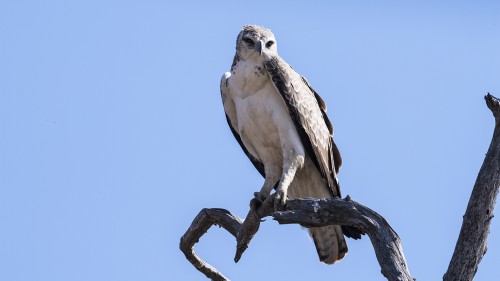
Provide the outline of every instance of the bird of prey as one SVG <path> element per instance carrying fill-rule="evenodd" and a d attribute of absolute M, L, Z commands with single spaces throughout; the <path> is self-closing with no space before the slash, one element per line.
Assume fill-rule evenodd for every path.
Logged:
<path fill-rule="evenodd" d="M 255 167 L 265 179 L 261 191 L 254 193 L 259 202 L 269 197 L 272 189 L 276 188 L 275 208 L 280 209 L 286 204 L 286 200 L 307 197 L 320 198 L 341 197 L 337 176 L 343 160 L 333 140 L 333 127 L 326 113 L 326 104 L 309 83 L 278 55 L 276 38 L 270 30 L 260 26 L 249 25 L 243 27 L 237 38 L 236 51 L 231 70 L 223 75 L 220 86 L 223 104 L 228 124 L 234 136 L 243 150 Z M 309 232 L 315 244 L 320 260 L 327 264 L 332 264 L 342 259 L 347 252 L 347 246 L 343 235 L 356 238 L 360 235 L 356 229 L 334 225 L 310 228 Z"/>

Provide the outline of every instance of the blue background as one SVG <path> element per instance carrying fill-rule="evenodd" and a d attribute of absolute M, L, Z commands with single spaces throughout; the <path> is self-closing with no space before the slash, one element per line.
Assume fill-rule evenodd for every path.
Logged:
<path fill-rule="evenodd" d="M 249 200 L 263 181 L 239 147 L 227 126 L 219 94 L 220 76 L 231 67 L 237 33 L 244 24 L 259 24 L 274 30 L 280 55 L 311 82 L 329 106 L 329 115 L 336 129 L 335 139 L 345 160 L 339 176 L 343 193 L 382 214 L 400 235 L 411 274 L 419 280 L 439 280 L 446 271 L 458 234 L 469 195 L 491 139 L 494 121 L 482 98 L 488 92 L 500 97 L 500 5 L 498 1 L 370 1 L 341 2 L 257 1 L 20 1 L 0 2 L 0 281 L 71 280 L 207 280 L 186 261 L 178 247 L 179 239 L 202 207 L 223 207 L 242 217 L 247 213 Z M 268 218 L 238 264 L 233 263 L 235 240 L 223 230 L 213 227 L 195 247 L 200 256 L 234 280 L 384 280 L 368 238 L 348 242 L 351 251 L 341 263 L 329 267 L 320 263 L 307 232 L 294 225 L 280 226 Z M 493 280 L 499 275 L 500 230 L 497 217 L 493 220 L 488 249 L 474 280 Z"/>

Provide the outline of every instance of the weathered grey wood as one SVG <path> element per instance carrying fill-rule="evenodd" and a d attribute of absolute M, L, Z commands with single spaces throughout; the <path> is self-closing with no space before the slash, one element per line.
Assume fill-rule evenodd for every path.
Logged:
<path fill-rule="evenodd" d="M 318 199 L 300 199 L 288 201 L 285 211 L 281 211 L 273 213 L 273 218 L 281 224 L 297 223 L 306 227 L 315 227 L 333 224 L 354 226 L 365 232 L 370 238 L 376 254 L 377 259 L 381 267 L 382 274 L 390 281 L 410 281 L 414 280 L 410 275 L 402 249 L 401 241 L 396 233 L 382 216 L 370 209 L 354 201 L 348 197 L 345 199 L 336 198 Z"/>
<path fill-rule="evenodd" d="M 203 209 L 194 220 L 190 227 L 182 237 L 179 246 L 193 266 L 212 280 L 228 280 L 224 275 L 198 257 L 194 251 L 194 246 L 203 234 L 213 225 L 221 226 L 237 238 L 237 252 L 235 258 L 236 263 L 247 247 L 250 241 L 257 231 L 262 218 L 271 215 L 281 223 L 299 223 L 305 227 L 322 226 L 332 224 L 339 224 L 357 227 L 368 234 L 375 249 L 376 255 L 382 269 L 382 274 L 389 280 L 408 281 L 413 280 L 409 274 L 402 250 L 400 239 L 384 218 L 368 208 L 348 198 L 344 200 L 339 198 L 321 199 L 300 199 L 287 201 L 284 211 L 274 212 L 273 205 L 273 197 L 269 197 L 262 205 L 253 200 L 250 205 L 250 210 L 244 222 L 224 209 Z"/>
<path fill-rule="evenodd" d="M 186 258 L 196 269 L 204 274 L 210 279 L 218 281 L 224 281 L 229 280 L 215 268 L 204 261 L 195 253 L 194 246 L 199 240 L 208 230 L 212 225 L 219 225 L 225 229 L 237 239 L 237 248 L 234 260 L 238 262 L 253 237 L 258 230 L 262 218 L 268 216 L 274 211 L 273 206 L 273 201 L 274 197 L 270 197 L 263 204 L 259 204 L 254 198 L 250 204 L 250 209 L 244 222 L 239 217 L 232 215 L 228 210 L 217 208 L 203 208 L 195 218 L 186 232 L 181 238 L 179 247 L 184 254 Z"/>
<path fill-rule="evenodd" d="M 200 211 L 185 234 L 180 238 L 180 250 L 184 253 L 186 258 L 196 269 L 204 274 L 209 278 L 216 281 L 224 281 L 229 280 L 223 275 L 218 270 L 202 260 L 194 251 L 194 244 L 198 242 L 201 237 L 206 233 L 211 226 L 215 224 L 221 226 L 234 236 L 236 237 L 242 223 L 241 219 L 233 215 L 228 211 L 224 209 L 211 209 L 205 208 Z"/>
<path fill-rule="evenodd" d="M 500 177 L 500 101 L 489 93 L 485 98 L 487 105 L 492 112 L 495 118 L 495 127 L 491 143 L 473 188 L 465 214 L 463 218 L 463 223 L 455 249 L 447 271 L 443 277 L 443 281 L 468 281 L 472 280 L 478 268 L 479 264 L 487 249 L 487 240 L 496 200 L 499 191 Z"/>
<path fill-rule="evenodd" d="M 245 220 L 242 225 L 236 237 L 237 239 L 237 247 L 235 256 L 233 260 L 237 263 L 240 259 L 242 255 L 247 248 L 251 240 L 258 230 L 260 226 L 260 221 L 262 217 L 269 215 L 270 214 L 262 214 L 260 215 L 255 211 L 260 207 L 255 199 L 253 199 L 250 204 L 250 209 Z"/>

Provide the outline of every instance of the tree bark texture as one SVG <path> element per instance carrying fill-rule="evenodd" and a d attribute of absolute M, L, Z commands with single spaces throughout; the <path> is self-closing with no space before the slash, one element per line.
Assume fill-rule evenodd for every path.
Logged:
<path fill-rule="evenodd" d="M 337 198 L 321 199 L 305 199 L 289 200 L 283 211 L 275 212 L 273 206 L 273 197 L 269 197 L 262 205 L 253 200 L 247 217 L 244 222 L 224 209 L 202 209 L 185 234 L 181 237 L 180 246 L 186 257 L 193 265 L 198 270 L 213 280 L 228 280 L 224 275 L 198 257 L 194 251 L 194 245 L 205 232 L 214 224 L 222 227 L 235 236 L 237 243 L 235 262 L 237 262 L 248 245 L 251 239 L 257 231 L 262 218 L 270 215 L 281 224 L 297 223 L 305 227 L 323 226 L 333 224 L 348 225 L 356 227 L 369 236 L 374 247 L 383 274 L 389 281 L 410 281 L 414 280 L 409 273 L 403 253 L 400 239 L 384 218 L 372 210 L 348 198 L 344 199 Z"/>
<path fill-rule="evenodd" d="M 463 223 L 455 249 L 447 271 L 443 277 L 443 281 L 467 281 L 472 280 L 478 268 L 479 264 L 487 249 L 486 243 L 490 228 L 490 224 L 493 217 L 493 212 L 497 196 L 499 191 L 500 177 L 500 101 L 489 93 L 485 98 L 487 105 L 492 112 L 495 118 L 495 127 L 491 143 L 473 188 L 465 214 L 463 218 Z"/>
<path fill-rule="evenodd" d="M 180 249 L 185 254 L 186 258 L 196 269 L 204 274 L 210 279 L 218 281 L 224 281 L 229 280 L 215 268 L 202 260 L 194 251 L 194 246 L 199 240 L 208 230 L 212 225 L 217 225 L 225 229 L 237 239 L 237 247 L 234 261 L 238 262 L 243 252 L 247 249 L 248 245 L 260 226 L 261 218 L 268 216 L 273 212 L 273 197 L 269 198 L 261 204 L 254 199 L 250 202 L 250 209 L 244 222 L 239 217 L 232 215 L 228 210 L 217 208 L 206 208 L 202 209 L 193 221 L 191 225 L 184 235 L 180 238 Z"/>
<path fill-rule="evenodd" d="M 396 233 L 382 216 L 370 209 L 352 200 L 351 201 L 349 196 L 345 199 L 336 198 L 318 199 L 298 199 L 287 202 L 286 211 L 282 212 L 281 211 L 273 213 L 273 218 L 281 224 L 297 223 L 306 227 L 315 227 L 333 224 L 340 225 L 348 225 L 356 227 L 362 230 L 369 236 L 375 251 L 377 259 L 381 267 L 381 272 L 388 280 L 409 281 L 414 280 L 410 275 L 402 249 L 401 241 Z"/>

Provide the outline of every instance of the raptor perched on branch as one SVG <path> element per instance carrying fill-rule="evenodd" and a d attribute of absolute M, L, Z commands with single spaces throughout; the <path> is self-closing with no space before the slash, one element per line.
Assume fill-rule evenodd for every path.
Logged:
<path fill-rule="evenodd" d="M 275 35 L 269 30 L 260 26 L 244 26 L 237 38 L 236 53 L 230 72 L 224 74 L 221 81 L 221 93 L 225 112 L 230 129 L 243 150 L 255 167 L 265 179 L 264 183 L 260 191 L 255 193 L 255 198 L 261 202 L 270 196 L 272 189 L 276 188 L 275 209 L 281 209 L 288 199 L 312 197 L 317 198 L 341 197 L 337 175 L 343 160 L 333 140 L 333 127 L 326 114 L 326 104 L 310 85 L 306 79 L 299 74 L 278 55 Z M 328 226 L 310 228 L 309 232 L 314 241 L 320 260 L 328 264 L 332 264 L 342 259 L 348 251 L 344 236 L 360 238 L 360 231 L 352 227 L 333 225 Z"/>

